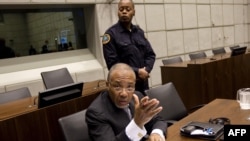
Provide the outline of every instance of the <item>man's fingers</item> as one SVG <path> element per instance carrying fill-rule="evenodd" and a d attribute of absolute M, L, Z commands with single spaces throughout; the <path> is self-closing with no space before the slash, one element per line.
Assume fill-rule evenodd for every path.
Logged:
<path fill-rule="evenodd" d="M 162 111 L 160 110 L 164 109 L 160 106 L 159 108 L 159 101 L 156 99 L 150 99 L 152 100 L 148 100 L 146 104 L 146 106 L 145 104 L 143 108 L 142 106 L 143 111 L 151 116 L 154 116 L 160 112 Z"/>
<path fill-rule="evenodd" d="M 149 97 L 147 96 L 146 96 L 142 98 L 140 103 L 141 105 L 141 107 L 143 107 L 148 104 Z"/>
<path fill-rule="evenodd" d="M 141 104 L 140 103 L 138 97 L 136 94 L 133 94 L 133 97 L 136 108 L 137 107 Z"/>
<path fill-rule="evenodd" d="M 157 108 L 152 111 L 154 115 L 155 115 L 162 111 L 163 107 L 162 108 L 161 106 Z"/>
<path fill-rule="evenodd" d="M 152 100 L 148 100 L 144 105 L 144 110 L 151 110 L 156 108 L 157 106 L 158 108 L 159 102 L 157 99 L 150 99 Z"/>
<path fill-rule="evenodd" d="M 153 109 L 149 111 L 147 111 L 147 115 L 151 117 L 153 117 L 162 111 L 163 108 L 162 107 L 158 107 L 158 108 Z"/>

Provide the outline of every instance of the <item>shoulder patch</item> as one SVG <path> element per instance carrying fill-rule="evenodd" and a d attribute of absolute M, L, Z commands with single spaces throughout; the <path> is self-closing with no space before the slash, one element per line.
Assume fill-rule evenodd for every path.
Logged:
<path fill-rule="evenodd" d="M 105 44 L 109 43 L 110 39 L 110 35 L 108 34 L 104 34 L 102 39 L 102 43 Z"/>

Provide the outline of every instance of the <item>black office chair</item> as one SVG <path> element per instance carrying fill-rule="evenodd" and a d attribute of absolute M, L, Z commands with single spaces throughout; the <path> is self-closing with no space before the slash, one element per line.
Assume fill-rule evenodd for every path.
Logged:
<path fill-rule="evenodd" d="M 189 54 L 190 59 L 193 60 L 197 59 L 206 58 L 207 56 L 205 52 L 196 52 L 198 53 L 193 53 Z"/>
<path fill-rule="evenodd" d="M 216 55 L 221 54 L 225 54 L 226 52 L 226 51 L 223 47 L 221 48 L 217 48 L 212 50 L 213 54 Z"/>
<path fill-rule="evenodd" d="M 54 88 L 60 86 L 66 85 L 69 84 L 74 83 L 74 81 L 69 72 L 67 68 L 63 68 L 59 69 L 45 72 L 41 72 L 41 75 L 46 89 Z"/>
<path fill-rule="evenodd" d="M 166 65 L 174 63 L 183 62 L 182 58 L 179 56 L 177 57 L 176 57 L 165 59 L 162 60 L 163 65 Z"/>
<path fill-rule="evenodd" d="M 81 111 L 64 117 L 59 118 L 59 120 L 58 120 L 64 136 L 66 141 L 91 141 L 90 136 L 89 138 L 87 123 L 85 122 L 85 118 L 86 110 L 88 109 L 85 109 Z"/>
<path fill-rule="evenodd" d="M 168 126 L 172 125 L 175 122 L 183 118 L 189 114 L 189 111 L 185 106 L 174 85 L 172 82 L 170 82 L 163 85 L 155 87 L 145 91 L 147 95 L 151 98 L 155 98 L 159 100 L 160 101 L 160 105 L 164 108 L 163 109 L 159 114 L 168 124 Z M 198 105 L 200 106 L 196 106 L 189 110 L 193 111 L 192 112 L 203 106 L 204 105 Z"/>
<path fill-rule="evenodd" d="M 9 91 L 2 93 L 0 93 L 0 104 L 4 104 L 5 103 L 10 102 L 21 99 L 29 97 L 31 97 L 31 94 L 28 88 L 29 87 L 22 87 L 24 88 L 20 88 L 15 90 Z"/>

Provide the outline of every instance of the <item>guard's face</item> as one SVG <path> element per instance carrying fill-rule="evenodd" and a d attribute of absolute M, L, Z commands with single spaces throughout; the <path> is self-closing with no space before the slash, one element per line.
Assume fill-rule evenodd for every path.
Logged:
<path fill-rule="evenodd" d="M 130 0 L 122 0 L 118 5 L 118 13 L 119 21 L 124 23 L 128 23 L 132 21 L 133 15 L 134 17 L 135 12 L 133 4 Z"/>
<path fill-rule="evenodd" d="M 131 100 L 134 93 L 135 87 L 135 77 L 134 72 L 125 70 L 121 71 L 119 70 L 114 70 L 110 77 L 110 81 L 108 82 L 109 90 L 109 95 L 111 99 L 118 108 L 123 108 L 127 107 L 127 106 Z"/>

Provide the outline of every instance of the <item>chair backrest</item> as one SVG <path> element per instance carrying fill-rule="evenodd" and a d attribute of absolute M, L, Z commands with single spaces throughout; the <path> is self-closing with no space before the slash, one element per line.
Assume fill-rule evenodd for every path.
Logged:
<path fill-rule="evenodd" d="M 223 47 L 221 48 L 213 49 L 212 51 L 214 55 L 221 54 L 227 53 L 226 52 L 226 51 Z"/>
<path fill-rule="evenodd" d="M 69 72 L 67 68 L 63 68 L 59 69 L 45 72 L 41 72 L 41 75 L 46 89 L 54 88 L 60 86 L 66 85 L 69 84 L 74 83 L 74 81 Z"/>
<path fill-rule="evenodd" d="M 24 88 L 20 88 L 15 90 L 9 91 L 2 93 L 0 93 L 0 104 L 4 104 L 5 103 L 10 102 L 21 99 L 29 97 L 31 97 L 31 94 L 28 88 L 29 87 L 22 87 Z"/>
<path fill-rule="evenodd" d="M 236 48 L 241 47 L 238 45 L 234 46 L 229 47 L 231 51 Z"/>
<path fill-rule="evenodd" d="M 79 112 L 75 113 L 74 113 L 70 115 L 59 118 L 58 122 L 59 122 L 61 128 L 66 141 L 91 141 L 90 137 L 89 137 L 87 124 L 85 120 L 85 116 L 86 112 L 87 109 L 85 109 Z"/>
<path fill-rule="evenodd" d="M 202 58 L 206 58 L 207 56 L 205 52 L 196 52 L 198 53 L 193 53 L 189 54 L 190 59 L 193 60 Z"/>
<path fill-rule="evenodd" d="M 162 62 L 165 66 L 166 65 L 174 63 L 183 62 L 182 58 L 179 56 L 177 57 L 170 58 L 166 59 L 163 59 Z"/>
<path fill-rule="evenodd" d="M 164 108 L 163 109 L 159 114 L 165 120 L 179 120 L 188 115 L 188 111 L 185 106 L 176 89 L 173 83 L 171 82 L 156 87 L 150 88 L 151 89 L 145 91 L 147 95 L 151 98 L 155 98 L 159 100 L 160 101 L 160 105 Z"/>

